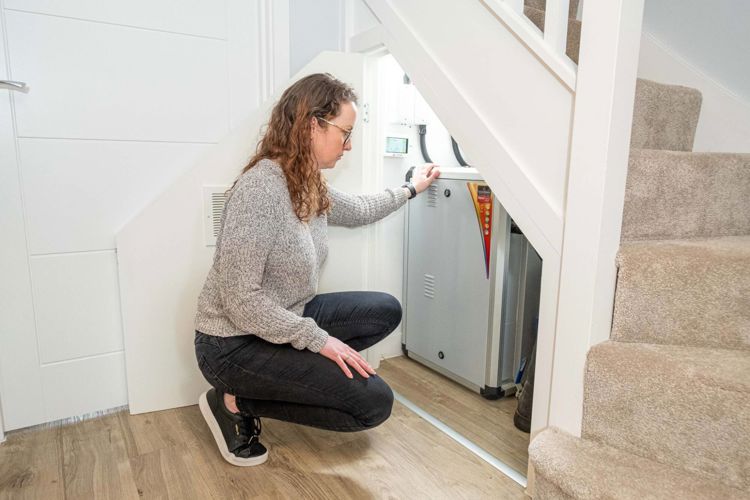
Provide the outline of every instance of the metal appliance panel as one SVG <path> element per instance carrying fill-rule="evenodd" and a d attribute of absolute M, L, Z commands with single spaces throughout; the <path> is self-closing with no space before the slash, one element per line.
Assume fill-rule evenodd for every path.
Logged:
<path fill-rule="evenodd" d="M 409 203 L 406 309 L 406 347 L 409 352 L 480 387 L 484 387 L 487 354 L 491 281 L 488 276 L 483 230 L 480 225 L 468 184 L 479 182 L 474 180 L 440 178 L 424 193 Z M 499 237 L 494 230 L 492 238 Z"/>

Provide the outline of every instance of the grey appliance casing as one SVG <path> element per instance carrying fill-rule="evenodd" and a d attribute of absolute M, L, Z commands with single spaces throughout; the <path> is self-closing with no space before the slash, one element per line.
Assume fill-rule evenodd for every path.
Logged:
<path fill-rule="evenodd" d="M 505 278 L 509 274 L 511 238 L 509 216 L 493 196 L 489 261 L 489 273 L 486 267 L 482 220 L 478 220 L 477 212 L 467 184 L 472 183 L 486 185 L 475 168 L 443 168 L 440 177 L 424 192 L 409 202 L 405 226 L 404 319 L 402 344 L 408 356 L 490 398 L 512 393 L 515 389 L 514 378 L 517 368 L 516 328 L 512 320 L 516 307 L 507 298 L 516 293 L 508 290 Z"/>

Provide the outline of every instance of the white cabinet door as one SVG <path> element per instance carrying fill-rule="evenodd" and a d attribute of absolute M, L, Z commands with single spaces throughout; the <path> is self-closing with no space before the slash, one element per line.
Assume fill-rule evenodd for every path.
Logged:
<path fill-rule="evenodd" d="M 41 377 L 36 340 L 28 255 L 17 155 L 17 151 L 12 108 L 11 90 L 0 89 L 0 232 L 0 320 L 0 396 L 2 400 L 3 421 L 5 430 L 43 422 L 43 409 Z M 10 79 L 4 36 L 0 36 L 0 80 Z"/>
<path fill-rule="evenodd" d="M 115 236 L 119 229 L 191 168 L 198 157 L 229 133 L 232 121 L 242 109 L 244 117 L 259 101 L 259 41 L 245 34 L 258 32 L 257 1 L 184 2 L 173 0 L 117 2 L 10 0 L 0 3 L 0 79 L 26 80 L 32 89 L 26 94 L 0 89 L 0 229 L 0 394 L 5 431 L 128 404 L 120 292 Z M 232 33 L 242 33 L 243 47 L 233 42 Z"/>

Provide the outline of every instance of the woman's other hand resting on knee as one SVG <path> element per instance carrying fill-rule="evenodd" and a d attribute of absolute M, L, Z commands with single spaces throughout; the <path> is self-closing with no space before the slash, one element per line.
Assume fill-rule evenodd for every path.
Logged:
<path fill-rule="evenodd" d="M 375 371 L 360 353 L 359 353 L 340 340 L 332 336 L 329 336 L 324 346 L 319 353 L 337 364 L 348 378 L 352 379 L 353 376 L 349 366 L 355 369 L 362 377 L 367 378 L 371 375 L 376 375 Z"/>

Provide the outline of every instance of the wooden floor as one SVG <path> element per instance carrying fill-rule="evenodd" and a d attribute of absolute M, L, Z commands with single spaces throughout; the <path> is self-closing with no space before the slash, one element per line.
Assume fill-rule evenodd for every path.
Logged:
<path fill-rule="evenodd" d="M 197 406 L 131 416 L 125 411 L 77 423 L 11 432 L 0 448 L 0 498 L 24 499 L 165 498 L 183 499 L 236 498 L 272 499 L 297 498 L 375 499 L 386 498 L 494 498 L 524 498 L 523 489 L 397 402 L 391 418 L 378 428 L 365 432 L 346 434 L 323 431 L 267 419 L 263 421 L 263 441 L 270 449 L 270 460 L 262 466 L 245 468 L 231 466 L 222 459 Z"/>
<path fill-rule="evenodd" d="M 517 429 L 513 424 L 513 415 L 517 406 L 517 398 L 511 397 L 491 401 L 411 359 L 402 356 L 382 361 L 378 373 L 396 391 L 424 410 L 520 473 L 526 476 L 528 457 L 529 435 Z"/>

